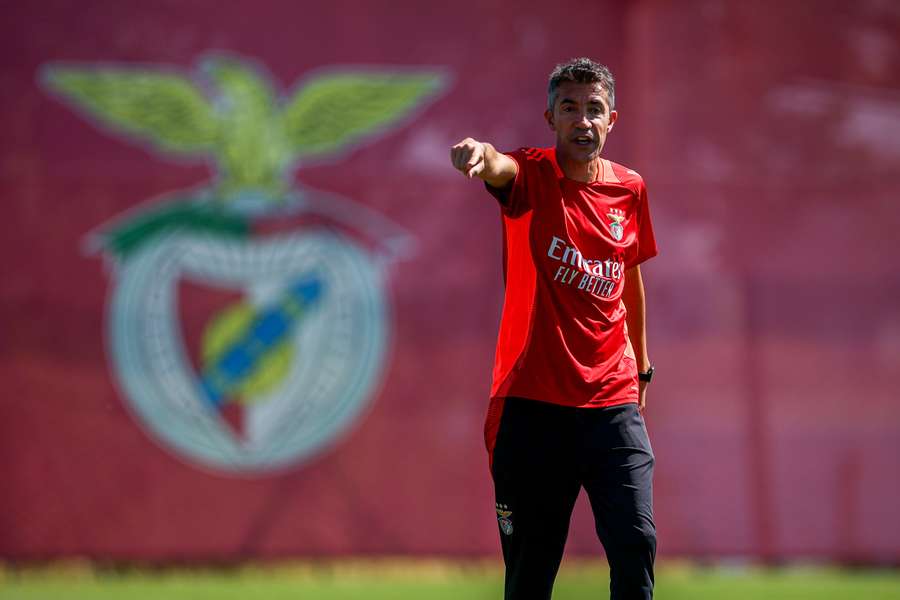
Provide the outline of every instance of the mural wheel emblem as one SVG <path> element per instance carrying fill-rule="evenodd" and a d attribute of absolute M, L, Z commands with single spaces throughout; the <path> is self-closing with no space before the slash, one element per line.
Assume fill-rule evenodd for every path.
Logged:
<path fill-rule="evenodd" d="M 200 463 L 229 470 L 274 469 L 314 453 L 354 422 L 366 405 L 369 393 L 382 366 L 388 324 L 381 271 L 358 245 L 328 231 L 308 231 L 261 241 L 220 240 L 211 236 L 175 235 L 140 252 L 119 269 L 111 303 L 110 343 L 116 371 L 135 411 L 158 438 Z M 204 336 L 204 369 L 198 373 L 191 366 L 181 332 L 177 311 L 179 282 L 186 281 L 242 292 L 246 299 L 214 320 Z M 242 405 L 243 427 L 239 435 L 223 421 L 221 409 L 233 401 Z"/>

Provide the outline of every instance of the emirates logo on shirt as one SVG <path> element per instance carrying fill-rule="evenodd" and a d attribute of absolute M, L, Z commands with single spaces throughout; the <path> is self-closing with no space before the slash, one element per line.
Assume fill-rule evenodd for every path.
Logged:
<path fill-rule="evenodd" d="M 548 247 L 547 256 L 562 263 L 557 269 L 554 276 L 554 281 L 563 285 L 572 285 L 583 291 L 599 298 L 611 298 L 614 294 L 618 282 L 624 274 L 624 263 L 613 258 L 601 259 L 586 259 L 576 247 L 560 237 L 553 236 Z"/>

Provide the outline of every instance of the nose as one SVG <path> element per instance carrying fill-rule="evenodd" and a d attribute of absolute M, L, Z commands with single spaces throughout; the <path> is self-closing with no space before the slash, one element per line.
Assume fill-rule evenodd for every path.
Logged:
<path fill-rule="evenodd" d="M 590 121 L 586 113 L 582 113 L 579 117 L 575 123 L 575 126 L 581 129 L 590 129 Z"/>

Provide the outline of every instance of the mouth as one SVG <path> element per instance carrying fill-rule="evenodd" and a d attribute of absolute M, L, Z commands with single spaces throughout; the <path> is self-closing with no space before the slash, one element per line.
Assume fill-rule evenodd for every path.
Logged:
<path fill-rule="evenodd" d="M 594 144 L 594 140 L 593 136 L 587 135 L 576 136 L 573 140 L 576 145 L 583 146 L 589 146 Z"/>

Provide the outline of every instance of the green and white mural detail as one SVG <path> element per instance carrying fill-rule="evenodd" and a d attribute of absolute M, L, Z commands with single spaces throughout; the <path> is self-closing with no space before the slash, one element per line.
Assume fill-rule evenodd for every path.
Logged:
<path fill-rule="evenodd" d="M 356 422 L 366 408 L 383 371 L 390 326 L 384 286 L 390 265 L 412 251 L 413 237 L 379 213 L 345 197 L 292 184 L 292 172 L 305 162 L 338 156 L 402 124 L 444 90 L 447 79 L 441 73 L 391 69 L 328 69 L 302 81 L 292 93 L 280 95 L 262 67 L 235 56 L 206 56 L 191 76 L 160 67 L 52 63 L 40 71 L 44 87 L 99 127 L 166 157 L 209 162 L 216 176 L 206 184 L 147 202 L 89 235 L 89 244 L 110 258 L 112 284 L 108 309 L 108 352 L 120 387 L 137 417 L 155 439 L 191 463 L 224 472 L 255 473 L 296 465 L 323 449 Z M 191 362 L 178 312 L 178 286 L 183 281 L 239 293 L 241 298 L 209 318 L 202 335 L 199 367 Z M 254 232 L 255 222 L 316 217 L 291 230 L 261 235 Z M 222 410 L 238 406 L 243 424 L 239 433 L 225 420 Z"/>

